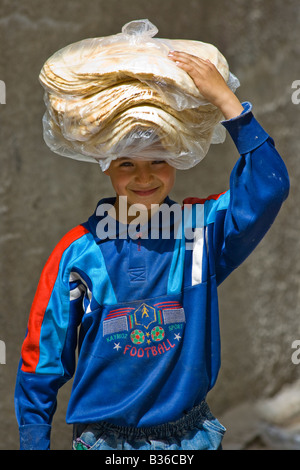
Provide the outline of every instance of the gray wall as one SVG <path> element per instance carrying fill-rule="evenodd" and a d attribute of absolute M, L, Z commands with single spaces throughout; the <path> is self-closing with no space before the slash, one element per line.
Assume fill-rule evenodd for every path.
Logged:
<path fill-rule="evenodd" d="M 44 111 L 43 92 L 38 82 L 38 75 L 43 63 L 53 52 L 70 43 L 89 37 L 103 36 L 119 32 L 123 24 L 134 19 L 147 18 L 159 27 L 158 37 L 197 39 L 215 44 L 227 57 L 231 69 L 242 82 L 237 96 L 253 103 L 255 115 L 273 137 L 287 165 L 291 179 L 291 193 L 272 228 L 253 254 L 220 288 L 220 308 L 222 339 L 222 367 L 217 385 L 210 395 L 209 402 L 215 413 L 222 413 L 242 402 L 270 396 L 299 376 L 300 367 L 291 362 L 291 342 L 300 338 L 299 321 L 300 292 L 299 287 L 299 233 L 300 229 L 299 204 L 300 142 L 298 129 L 300 107 L 291 102 L 292 82 L 300 78 L 299 0 L 218 0 L 89 0 L 0 0 L 0 79 L 6 83 L 6 104 L 0 104 L 0 250 L 1 264 L 0 339 L 6 343 L 6 364 L 0 366 L 0 449 L 18 449 L 18 435 L 14 412 L 13 399 L 16 371 L 31 304 L 42 267 L 54 246 L 65 232 L 88 217 L 100 198 L 111 194 L 108 180 L 96 165 L 80 163 L 51 154 L 43 142 L 41 120 Z M 201 197 L 227 190 L 230 171 L 238 156 L 229 136 L 223 146 L 213 146 L 205 160 L 195 169 L 179 173 L 176 188 L 171 195 L 178 201 L 192 195 Z M 69 449 L 72 430 L 63 421 L 70 388 L 68 383 L 59 394 L 59 406 L 54 420 L 53 448 Z"/>

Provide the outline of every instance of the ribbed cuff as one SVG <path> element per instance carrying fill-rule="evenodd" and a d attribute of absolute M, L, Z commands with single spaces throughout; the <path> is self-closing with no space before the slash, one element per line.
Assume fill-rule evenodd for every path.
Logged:
<path fill-rule="evenodd" d="M 269 137 L 267 133 L 258 122 L 255 118 L 252 112 L 252 106 L 250 102 L 242 103 L 244 110 L 240 115 L 232 119 L 228 120 L 222 121 L 222 125 L 226 128 L 235 144 L 240 154 L 245 154 L 250 152 L 254 150 L 264 143 Z"/>

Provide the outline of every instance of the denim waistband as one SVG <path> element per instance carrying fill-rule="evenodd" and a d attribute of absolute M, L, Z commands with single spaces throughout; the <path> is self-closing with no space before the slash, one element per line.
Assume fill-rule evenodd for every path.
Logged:
<path fill-rule="evenodd" d="M 113 433 L 117 435 L 117 437 L 122 437 L 126 439 L 146 439 L 153 438 L 160 439 L 184 435 L 189 431 L 193 429 L 196 425 L 200 424 L 207 419 L 214 419 L 205 400 L 204 399 L 201 403 L 188 412 L 181 418 L 175 421 L 154 426 L 148 427 L 130 427 L 117 425 L 104 421 L 92 424 L 93 428 L 99 435 L 102 433 Z"/>

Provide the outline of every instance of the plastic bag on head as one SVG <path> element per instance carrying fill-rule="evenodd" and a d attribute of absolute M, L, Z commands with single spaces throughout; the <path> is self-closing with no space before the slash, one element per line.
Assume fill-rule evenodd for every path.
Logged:
<path fill-rule="evenodd" d="M 125 24 L 122 28 L 122 34 L 128 36 L 130 41 L 133 43 L 138 42 L 143 42 L 149 38 L 155 37 L 158 32 L 158 28 L 154 25 L 147 19 L 142 20 L 135 20 Z"/>
<path fill-rule="evenodd" d="M 223 126 L 218 125 L 222 117 L 219 109 L 206 101 L 189 75 L 175 64 L 168 56 L 169 50 L 181 50 L 196 56 L 209 59 L 217 68 L 230 88 L 235 91 L 239 84 L 237 79 L 230 71 L 226 60 L 215 46 L 198 41 L 154 38 L 159 30 L 147 19 L 130 22 L 123 26 L 122 32 L 111 36 L 87 39 L 70 45 L 57 52 L 46 61 L 40 73 L 40 81 L 45 90 L 44 98 L 46 107 L 46 112 L 43 118 L 44 138 L 52 152 L 75 159 L 92 162 L 99 162 L 102 170 L 107 169 L 111 161 L 122 156 L 128 156 L 146 159 L 164 159 L 179 170 L 193 167 L 203 159 L 212 143 L 224 142 L 225 132 Z"/>

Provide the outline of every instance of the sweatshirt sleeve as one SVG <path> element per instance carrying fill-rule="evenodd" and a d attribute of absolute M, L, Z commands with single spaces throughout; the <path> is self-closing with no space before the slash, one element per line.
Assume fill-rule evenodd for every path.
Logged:
<path fill-rule="evenodd" d="M 275 148 L 274 142 L 254 117 L 251 103 L 243 103 L 244 110 L 240 116 L 222 123 L 229 133 L 238 150 L 240 156 L 230 175 L 230 190 L 221 197 L 218 205 L 222 209 L 222 199 L 226 201 L 226 210 L 217 210 L 212 230 L 213 234 L 216 272 L 218 285 L 237 267 L 245 260 L 269 230 L 289 192 L 289 179 L 286 167 L 281 157 Z"/>
<path fill-rule="evenodd" d="M 56 401 L 59 388 L 73 376 L 75 368 L 75 351 L 77 343 L 77 329 L 82 313 L 82 300 L 80 287 L 73 285 L 69 268 L 74 252 L 73 243 L 85 234 L 84 226 L 78 226 L 67 234 L 56 247 L 50 256 L 42 272 L 30 312 L 26 336 L 22 346 L 21 357 L 18 369 L 15 392 L 15 410 L 19 428 L 21 450 L 50 450 L 50 436 L 52 419 L 56 409 Z"/>

